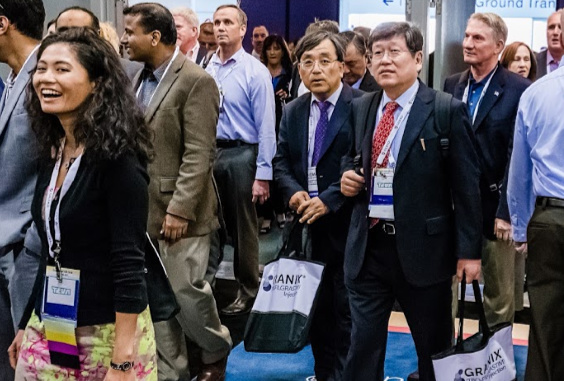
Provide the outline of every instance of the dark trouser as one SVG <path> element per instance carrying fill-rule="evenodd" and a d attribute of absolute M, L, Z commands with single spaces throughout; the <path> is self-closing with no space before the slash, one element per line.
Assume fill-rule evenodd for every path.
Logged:
<path fill-rule="evenodd" d="M 321 218 L 310 226 L 312 245 L 312 259 L 326 264 L 325 270 L 310 331 L 310 339 L 315 362 L 314 370 L 318 381 L 338 381 L 343 380 L 343 372 L 350 345 L 351 321 L 348 293 L 344 283 L 343 265 L 346 236 L 351 215 L 343 212 L 336 215 L 332 213 Z"/>
<path fill-rule="evenodd" d="M 217 149 L 217 155 L 214 167 L 214 175 L 218 188 L 219 195 L 222 203 L 224 217 L 228 234 L 232 239 L 234 250 L 234 271 L 239 284 L 239 292 L 246 295 L 256 296 L 259 284 L 258 259 L 258 223 L 255 206 L 252 202 L 252 187 L 255 180 L 256 170 L 256 161 L 258 149 L 258 145 L 243 145 L 238 147 Z"/>
<path fill-rule="evenodd" d="M 351 323 L 350 311 L 348 301 L 348 293 L 344 283 L 343 268 L 334 266 L 327 266 L 324 275 L 310 331 L 311 346 L 315 362 L 314 370 L 318 381 L 338 381 L 343 380 L 342 375 L 350 345 Z"/>
<path fill-rule="evenodd" d="M 352 321 L 351 345 L 343 379 L 349 381 L 380 381 L 384 379 L 384 364 L 388 330 L 388 321 L 396 298 L 404 313 L 413 337 L 418 357 L 418 365 L 420 380 L 425 381 L 435 380 L 430 356 L 450 348 L 452 333 L 451 308 L 451 279 L 426 287 L 414 287 L 407 282 L 398 258 L 395 236 L 385 234 L 379 224 L 370 230 L 365 261 L 358 277 L 354 279 L 345 277 L 345 283 L 349 291 Z"/>
<path fill-rule="evenodd" d="M 531 319 L 528 354 L 525 379 L 533 381 L 539 380 L 550 381 L 564 380 L 564 242 L 564 208 L 537 206 L 529 223 L 527 233 L 528 242 L 527 275 L 527 280 L 530 303 Z"/>

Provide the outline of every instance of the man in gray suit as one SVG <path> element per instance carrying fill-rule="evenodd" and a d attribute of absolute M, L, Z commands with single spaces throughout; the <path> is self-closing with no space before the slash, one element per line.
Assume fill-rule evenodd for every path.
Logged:
<path fill-rule="evenodd" d="M 0 306 L 0 316 L 11 316 L 14 328 L 18 325 L 28 300 L 36 276 L 41 248 L 41 244 L 31 217 L 30 208 L 36 181 L 37 167 L 35 137 L 32 131 L 24 105 L 26 96 L 26 87 L 30 80 L 30 73 L 36 65 L 36 50 L 42 36 L 45 12 L 42 0 L 5 0 L 0 3 L 0 61 L 12 68 L 0 101 L 0 180 L 0 258 L 0 293 L 4 296 L 9 295 L 9 304 L 5 297 Z M 14 334 L 9 324 L 2 326 L 1 339 L 5 340 Z M 5 355 L 9 343 L 1 342 L 0 354 Z M 9 379 L 3 376 L 7 373 L 0 373 L 0 379 Z M 11 305 L 11 314 L 7 312 Z"/>
<path fill-rule="evenodd" d="M 537 64 L 537 79 L 557 69 L 564 52 L 564 48 L 561 44 L 561 16 L 562 10 L 558 10 L 550 15 L 547 20 L 547 49 L 536 54 Z"/>

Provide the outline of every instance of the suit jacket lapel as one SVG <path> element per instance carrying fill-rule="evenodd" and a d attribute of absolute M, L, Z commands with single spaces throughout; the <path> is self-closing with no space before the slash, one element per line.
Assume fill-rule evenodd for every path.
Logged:
<path fill-rule="evenodd" d="M 178 72 L 180 71 L 187 59 L 185 56 L 179 53 L 172 63 L 169 69 L 159 83 L 151 100 L 146 110 L 145 115 L 145 121 L 149 123 L 154 115 L 165 96 L 167 95 L 171 87 L 174 83 L 178 77 Z M 140 79 L 136 76 L 137 81 Z"/>
<path fill-rule="evenodd" d="M 478 107 L 476 118 L 473 124 L 473 130 L 476 131 L 484 120 L 492 108 L 500 98 L 503 92 L 504 82 L 505 84 L 503 68 L 499 66 L 493 76 L 488 87 L 484 96 Z"/>
<path fill-rule="evenodd" d="M 333 111 L 321 149 L 320 156 L 321 159 L 323 157 L 334 140 L 342 126 L 348 118 L 349 113 L 346 111 L 352 100 L 352 89 L 347 85 L 343 83 L 343 88 Z"/>
<path fill-rule="evenodd" d="M 409 151 L 419 135 L 433 109 L 432 101 L 434 98 L 433 92 L 427 87 L 421 83 L 417 94 L 407 120 L 405 129 L 401 143 L 396 166 L 396 172 L 400 170 L 402 165 L 406 158 Z"/>
<path fill-rule="evenodd" d="M 16 82 L 11 90 L 9 99 L 4 99 L 4 94 L 2 94 L 2 104 L 0 104 L 0 110 L 2 110 L 0 117 L 0 136 L 1 136 L 21 96 L 25 97 L 26 88 L 31 76 L 31 71 L 35 68 L 37 61 L 37 51 L 34 51 L 29 58 L 26 63 L 21 69 Z M 7 85 L 5 91 L 7 91 Z"/>
<path fill-rule="evenodd" d="M 364 127 L 364 133 L 361 148 L 362 165 L 364 170 L 365 184 L 367 184 L 368 196 L 370 199 L 371 187 L 371 159 L 373 135 L 376 124 L 377 113 L 379 104 L 380 104 L 383 92 L 378 90 L 371 99 L 370 103 L 366 104 L 366 109 L 363 109 L 359 116 L 360 118 L 365 117 L 363 125 Z"/>
<path fill-rule="evenodd" d="M 455 86 L 453 97 L 462 101 L 466 87 L 468 84 L 469 73 L 470 73 L 469 69 L 466 69 L 461 75 L 458 82 Z"/>
<path fill-rule="evenodd" d="M 294 102 L 299 102 L 293 115 L 294 116 L 290 122 L 296 127 L 295 132 L 296 132 L 295 139 L 296 144 L 291 147 L 293 150 L 296 158 L 300 158 L 302 166 L 303 173 L 307 182 L 308 154 L 309 121 L 310 112 L 311 92 L 307 97 L 299 98 Z"/>

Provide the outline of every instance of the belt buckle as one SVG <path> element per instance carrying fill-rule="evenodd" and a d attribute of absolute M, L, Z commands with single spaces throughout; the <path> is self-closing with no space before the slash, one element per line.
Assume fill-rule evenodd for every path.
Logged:
<path fill-rule="evenodd" d="M 382 227 L 383 231 L 388 235 L 395 235 L 396 233 L 395 225 L 391 223 L 387 222 L 383 222 Z"/>
<path fill-rule="evenodd" d="M 491 192 L 495 192 L 499 190 L 501 188 L 496 184 L 491 184 L 489 187 L 489 188 Z"/>

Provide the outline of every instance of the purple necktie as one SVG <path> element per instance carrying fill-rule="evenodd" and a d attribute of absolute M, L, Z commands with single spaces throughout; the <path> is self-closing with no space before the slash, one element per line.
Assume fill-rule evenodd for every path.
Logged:
<path fill-rule="evenodd" d="M 313 154 L 312 159 L 312 166 L 315 167 L 320 159 L 322 146 L 328 127 L 329 122 L 328 117 L 328 109 L 331 104 L 327 101 L 323 102 L 313 101 L 318 107 L 320 111 L 320 117 L 317 124 L 315 134 L 315 138 Z"/>

